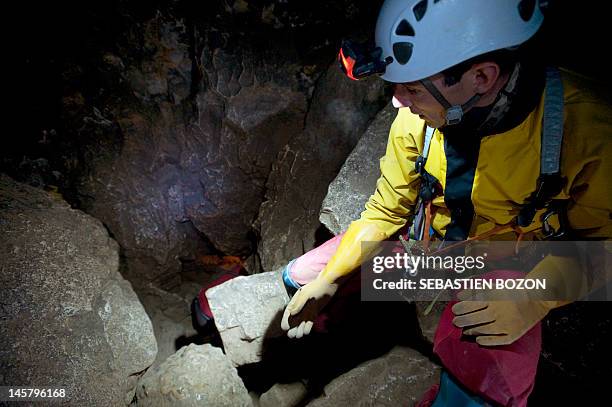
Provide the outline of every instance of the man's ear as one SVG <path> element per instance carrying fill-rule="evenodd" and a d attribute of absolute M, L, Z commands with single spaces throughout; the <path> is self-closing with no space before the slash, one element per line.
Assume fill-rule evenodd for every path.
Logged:
<path fill-rule="evenodd" d="M 471 84 L 475 93 L 482 94 L 486 94 L 489 90 L 493 88 L 501 74 L 501 70 L 498 64 L 494 62 L 485 62 L 487 61 L 475 64 L 470 68 Z"/>

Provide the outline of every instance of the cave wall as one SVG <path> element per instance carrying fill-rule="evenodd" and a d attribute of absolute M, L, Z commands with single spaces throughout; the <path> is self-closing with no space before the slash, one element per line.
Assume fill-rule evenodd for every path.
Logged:
<path fill-rule="evenodd" d="M 49 189 L 58 189 L 71 203 L 101 220 L 120 245 L 128 266 L 124 272 L 136 280 L 163 282 L 180 271 L 181 262 L 193 260 L 199 254 L 210 252 L 250 257 L 251 270 L 260 270 L 256 252 L 260 253 L 265 270 L 312 247 L 318 223 L 317 212 L 326 189 L 367 124 L 385 102 L 382 81 L 351 82 L 340 74 L 335 58 L 340 39 L 348 33 L 368 32 L 374 24 L 360 25 L 379 4 L 341 1 L 330 4 L 322 2 L 229 1 L 202 2 L 186 1 L 159 1 L 142 4 L 128 1 L 96 2 L 86 5 L 68 2 L 60 9 L 46 10 L 60 22 L 43 42 L 52 49 L 42 49 L 33 62 L 48 63 L 49 93 L 41 103 L 54 109 L 40 111 L 40 122 L 29 129 L 34 136 L 20 147 L 34 159 L 22 157 L 16 148 L 2 164 L 19 179 Z M 264 248 L 287 240 L 288 249 L 276 252 Z M 41 16 L 39 30 L 55 25 Z M 296 198 L 305 204 L 294 205 Z"/>
<path fill-rule="evenodd" d="M 334 63 L 321 78 L 313 97 L 303 132 L 290 140 L 272 169 L 266 189 L 266 199 L 261 208 L 257 222 L 262 237 L 258 250 L 264 270 L 273 270 L 283 266 L 287 261 L 300 255 L 314 247 L 317 242 L 317 231 L 324 227 L 319 222 L 319 212 L 330 183 L 336 176 L 342 165 L 371 121 L 382 107 L 387 99 L 380 97 L 384 94 L 382 81 L 375 78 L 369 78 L 357 84 L 345 78 Z M 372 162 L 377 162 L 380 157 L 371 157 Z"/>
<path fill-rule="evenodd" d="M 187 29 L 181 20 L 167 19 L 159 15 L 134 28 L 151 55 L 135 62 L 116 55 L 105 54 L 106 59 L 115 61 L 118 77 L 123 80 L 131 94 L 127 106 L 107 105 L 105 113 L 109 118 L 101 118 L 80 132 L 114 132 L 120 144 L 114 153 L 96 143 L 85 146 L 85 176 L 79 174 L 76 192 L 85 209 L 106 224 L 124 248 L 132 272 L 153 277 L 178 271 L 181 257 L 190 257 L 199 231 L 216 250 L 235 255 L 248 255 L 254 245 L 248 236 L 264 194 L 265 180 L 280 148 L 300 130 L 306 111 L 306 96 L 296 79 L 299 68 L 294 57 L 281 58 L 280 51 L 258 52 L 245 43 L 218 49 L 209 48 L 206 38 L 200 38 L 204 45 L 193 61 L 190 57 Z M 198 85 L 192 81 L 199 77 Z"/>

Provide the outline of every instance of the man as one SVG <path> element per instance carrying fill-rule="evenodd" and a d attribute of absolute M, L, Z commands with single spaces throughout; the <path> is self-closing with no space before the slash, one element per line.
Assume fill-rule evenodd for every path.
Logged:
<path fill-rule="evenodd" d="M 386 154 L 380 161 L 381 175 L 360 219 L 353 222 L 344 234 L 326 247 L 327 254 L 313 262 L 323 266 L 314 272 L 307 259 L 316 257 L 316 251 L 286 268 L 285 281 L 299 289 L 285 311 L 282 324 L 289 336 L 298 338 L 311 332 L 315 316 L 335 293 L 342 278 L 357 269 L 368 254 L 361 251 L 361 242 L 380 242 L 394 235 L 409 222 L 420 223 L 419 237 L 454 242 L 485 235 L 493 239 L 540 239 L 571 232 L 574 239 L 609 239 L 612 234 L 612 193 L 606 178 L 611 172 L 612 109 L 574 75 L 548 70 L 534 58 L 532 39 L 544 20 L 537 0 L 467 0 L 463 1 L 387 0 L 382 6 L 376 26 L 376 51 L 361 57 L 349 43 L 344 45 L 340 56 L 348 76 L 357 79 L 375 71 L 394 84 L 393 104 L 400 109 L 391 129 Z M 452 306 L 454 328 L 474 337 L 479 346 L 511 345 L 533 330 L 549 311 L 570 301 L 461 301 Z M 574 258 L 548 254 L 527 276 L 547 278 L 551 284 L 564 287 L 566 300 L 580 297 L 584 279 Z M 541 156 L 549 156 L 551 149 L 542 147 L 543 129 L 557 118 L 557 140 L 563 137 L 562 153 L 556 169 L 546 172 Z M 532 381 L 513 404 L 522 405 L 532 388 Z M 555 89 L 559 92 L 558 114 L 547 114 L 554 110 Z M 502 403 L 495 395 L 479 393 L 483 397 Z M 416 213 L 419 196 L 422 202 L 423 213 Z M 549 124 L 542 123 L 546 114 Z M 330 246 L 335 249 L 330 259 Z"/>

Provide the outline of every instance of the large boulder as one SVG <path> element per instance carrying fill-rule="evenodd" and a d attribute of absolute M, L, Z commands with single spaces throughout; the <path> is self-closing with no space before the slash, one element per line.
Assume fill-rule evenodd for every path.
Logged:
<path fill-rule="evenodd" d="M 269 390 L 262 394 L 259 400 L 259 407 L 294 407 L 300 404 L 307 394 L 306 386 L 301 382 L 295 382 L 293 383 L 278 383 L 273 385 Z"/>
<path fill-rule="evenodd" d="M 346 160 L 342 168 L 336 177 L 330 184 L 326 195 L 321 206 L 319 220 L 335 235 L 339 234 L 346 230 L 351 222 L 359 218 L 369 197 L 375 192 L 376 182 L 380 174 L 378 163 L 380 158 L 384 155 L 390 127 L 398 111 L 389 103 L 382 111 L 378 113 L 361 138 L 354 149 Z"/>
<path fill-rule="evenodd" d="M 288 295 L 279 271 L 237 277 L 222 284 L 209 289 L 206 293 L 216 326 L 221 336 L 226 353 L 234 366 L 238 366 L 261 361 L 264 350 L 264 340 L 283 335 L 280 326 L 280 316 L 289 300 Z"/>
<path fill-rule="evenodd" d="M 234 367 L 220 349 L 207 344 L 203 345 L 192 344 L 182 348 L 164 361 L 161 365 L 147 371 L 138 383 L 136 395 L 136 406 L 160 407 L 165 406 L 193 407 L 200 406 L 231 407 L 251 407 L 253 402 L 247 390 Z"/>
<path fill-rule="evenodd" d="M 137 378 L 155 359 L 157 347 L 151 323 L 131 286 L 118 272 L 119 256 L 117 243 L 110 237 L 101 222 L 82 212 L 73 209 L 59 197 L 19 183 L 0 173 L 0 284 L 3 288 L 0 316 L 0 384 L 45 387 L 64 386 L 71 404 L 98 406 L 127 405 L 132 399 Z"/>
<path fill-rule="evenodd" d="M 210 28 L 203 27 L 197 39 L 202 44 L 195 56 L 190 51 L 191 35 L 184 19 L 159 15 L 137 23 L 123 35 L 128 47 L 136 40 L 142 44 L 142 49 L 103 54 L 99 68 L 109 77 L 116 77 L 119 88 L 113 91 L 118 95 L 99 108 L 90 107 L 77 89 L 63 99 L 68 122 L 76 133 L 71 142 L 78 151 L 75 196 L 86 211 L 101 220 L 111 231 L 122 247 L 129 264 L 128 273 L 132 280 L 167 282 L 162 288 L 173 289 L 177 282 L 167 277 L 179 272 L 182 260 L 193 260 L 195 255 L 215 249 L 235 255 L 247 255 L 253 251 L 251 225 L 265 194 L 265 184 L 271 167 L 282 147 L 302 129 L 308 96 L 297 80 L 300 68 L 295 61 L 295 53 L 276 44 L 262 50 L 247 41 L 236 41 L 223 45 L 209 42 Z"/>
<path fill-rule="evenodd" d="M 196 337 L 197 333 L 192 325 L 190 303 L 195 296 L 195 294 L 188 298 L 184 298 L 174 293 L 168 292 L 157 287 L 152 284 L 150 284 L 145 287 L 141 287 L 138 294 L 144 308 L 151 320 L 158 348 L 157 356 L 152 366 L 153 367 L 157 366 L 170 356 L 175 353 L 182 344 Z"/>
<path fill-rule="evenodd" d="M 258 251 L 264 270 L 274 270 L 314 247 L 316 240 L 316 233 L 320 226 L 318 215 L 329 184 L 334 178 L 372 119 L 384 105 L 383 82 L 376 78 L 371 78 L 357 82 L 348 80 L 334 62 L 317 84 L 306 119 L 304 131 L 292 138 L 282 151 L 271 172 L 266 185 L 266 195 L 256 223 L 260 230 L 261 240 Z"/>
<path fill-rule="evenodd" d="M 439 381 L 440 368 L 419 353 L 412 349 L 398 346 L 382 357 L 368 361 L 336 378 L 325 387 L 323 395 L 309 403 L 308 407 L 345 406 L 410 406 L 415 404 L 428 389 Z"/>

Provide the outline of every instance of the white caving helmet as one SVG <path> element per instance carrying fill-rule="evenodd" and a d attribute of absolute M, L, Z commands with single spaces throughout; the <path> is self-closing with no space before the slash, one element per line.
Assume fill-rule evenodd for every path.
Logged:
<path fill-rule="evenodd" d="M 536 33 L 544 20 L 540 7 L 540 0 L 386 0 L 381 9 L 377 21 L 375 38 L 376 46 L 383 50 L 379 59 L 387 61 L 382 78 L 387 81 L 397 83 L 419 81 L 473 57 L 496 50 L 515 47 L 526 41 Z"/>

